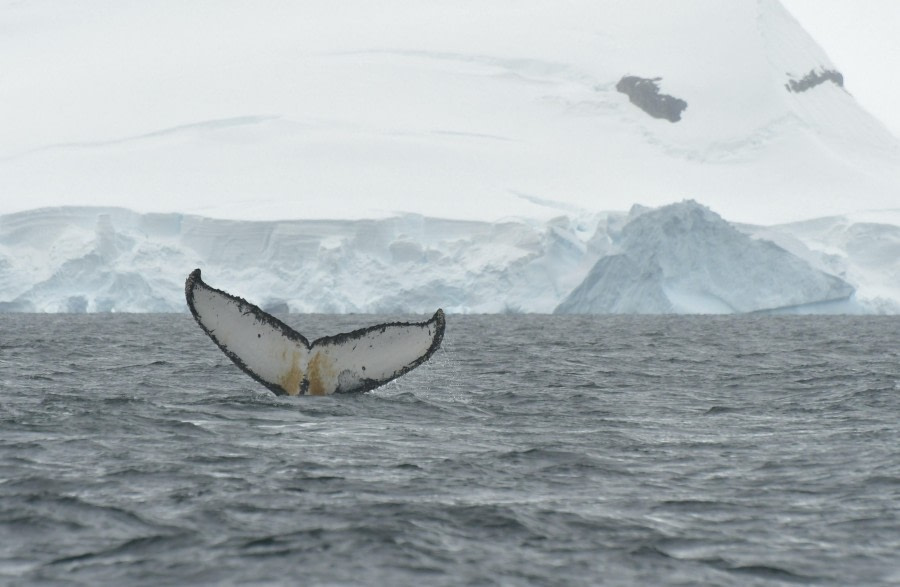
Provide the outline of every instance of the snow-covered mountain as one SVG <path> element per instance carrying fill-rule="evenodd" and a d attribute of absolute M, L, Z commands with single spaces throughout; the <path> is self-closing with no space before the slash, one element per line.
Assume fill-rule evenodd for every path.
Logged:
<path fill-rule="evenodd" d="M 417 2 L 413 0 L 296 2 L 229 0 L 214 3 L 125 0 L 44 1 L 0 3 L 0 68 L 4 73 L 0 130 L 0 214 L 63 205 L 117 206 L 147 212 L 195 214 L 238 219 L 385 218 L 401 213 L 489 222 L 521 216 L 545 221 L 565 211 L 627 210 L 635 202 L 655 207 L 691 197 L 735 222 L 770 224 L 897 206 L 900 181 L 900 150 L 896 139 L 854 101 L 852 76 L 844 76 L 777 0 L 631 0 Z"/>
<path fill-rule="evenodd" d="M 317 312 L 429 313 L 439 306 L 450 312 L 551 312 L 559 306 L 559 311 L 586 312 L 728 313 L 778 309 L 794 312 L 900 312 L 898 284 L 900 229 L 841 217 L 770 227 L 740 226 L 741 232 L 706 208 L 689 201 L 652 210 L 636 207 L 632 212 L 560 217 L 545 222 L 529 221 L 488 222 L 443 220 L 411 215 L 371 220 L 230 221 L 179 214 L 141 214 L 122 209 L 56 208 L 0 216 L 0 311 L 82 312 L 109 311 L 153 312 L 184 311 L 183 282 L 192 268 L 201 267 L 209 284 L 242 296 L 272 311 Z"/>
<path fill-rule="evenodd" d="M 416 2 L 411 0 L 281 2 L 277 0 L 166 3 L 135 0 L 0 2 L 0 69 L 4 72 L 0 121 L 0 309 L 47 311 L 181 311 L 183 277 L 199 266 L 210 283 L 273 308 L 328 312 L 457 311 L 461 312 L 552 311 L 598 267 L 633 273 L 650 267 L 649 242 L 687 205 L 627 215 L 635 201 L 654 209 L 690 198 L 715 211 L 746 234 L 778 245 L 751 244 L 718 220 L 687 241 L 653 241 L 661 252 L 691 241 L 690 250 L 660 266 L 669 294 L 647 307 L 655 311 L 751 311 L 841 298 L 844 311 L 900 312 L 897 208 L 900 204 L 900 142 L 858 105 L 852 95 L 853 79 L 838 68 L 777 0 L 630 0 Z M 768 287 L 753 293 L 747 288 L 747 258 L 720 256 L 744 242 L 758 267 L 769 266 Z M 611 256 L 626 250 L 644 255 L 633 263 Z M 728 303 L 716 306 L 697 292 L 711 292 Z M 718 259 L 704 278 L 696 269 L 708 259 Z"/>

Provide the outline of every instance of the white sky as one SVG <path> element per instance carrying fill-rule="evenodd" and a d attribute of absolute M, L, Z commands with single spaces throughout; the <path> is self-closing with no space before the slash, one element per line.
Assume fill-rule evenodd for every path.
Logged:
<path fill-rule="evenodd" d="M 897 78 L 900 73 L 900 0 L 782 0 L 783 5 L 788 8 L 827 53 L 833 62 L 844 75 L 846 87 L 864 107 L 886 124 L 896 136 L 900 136 L 900 82 Z"/>

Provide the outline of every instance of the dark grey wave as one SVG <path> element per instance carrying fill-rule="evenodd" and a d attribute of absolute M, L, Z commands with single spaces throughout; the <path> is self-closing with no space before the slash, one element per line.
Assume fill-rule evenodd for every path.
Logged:
<path fill-rule="evenodd" d="M 449 316 L 448 336 L 426 370 L 416 370 L 369 394 L 319 398 L 278 398 L 250 380 L 212 345 L 197 344 L 196 328 L 188 315 L 3 315 L 0 323 L 0 585 L 292 584 L 493 585 L 893 585 L 898 579 L 900 468 L 896 455 L 900 409 L 900 317 Z M 314 337 L 358 323 L 359 316 L 287 315 L 285 323 Z M 409 319 L 402 316 L 372 316 L 372 323 Z"/>

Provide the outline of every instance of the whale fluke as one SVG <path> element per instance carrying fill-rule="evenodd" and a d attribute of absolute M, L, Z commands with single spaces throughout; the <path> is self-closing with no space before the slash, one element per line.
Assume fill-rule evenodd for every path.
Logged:
<path fill-rule="evenodd" d="M 195 269 L 186 279 L 185 292 L 188 306 L 198 324 L 233 362 L 254 379 L 278 395 L 328 395 L 333 393 L 364 392 L 380 386 L 406 373 L 426 361 L 440 347 L 445 327 L 444 312 L 439 308 L 430 320 L 418 323 L 386 323 L 318 339 L 311 343 L 302 335 L 276 318 L 244 299 L 213 288 L 202 281 L 200 269 Z"/>

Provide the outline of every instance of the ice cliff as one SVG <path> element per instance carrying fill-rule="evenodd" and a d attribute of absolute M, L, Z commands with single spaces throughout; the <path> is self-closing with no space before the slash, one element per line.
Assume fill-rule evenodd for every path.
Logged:
<path fill-rule="evenodd" d="M 140 214 L 122 209 L 62 208 L 0 216 L 0 311 L 92 312 L 115 311 L 142 312 L 184 311 L 183 284 L 189 270 L 201 266 L 209 283 L 247 298 L 264 307 L 299 312 L 428 312 L 439 306 L 454 312 L 550 311 L 568 290 L 577 284 L 591 250 L 589 239 L 595 229 L 589 220 L 582 224 L 563 218 L 543 223 L 513 221 L 496 223 L 444 220 L 407 215 L 375 220 L 306 220 L 275 222 L 227 221 L 180 214 Z"/>
<path fill-rule="evenodd" d="M 410 214 L 374 220 L 229 221 L 182 214 L 143 214 L 116 208 L 54 208 L 0 216 L 0 311 L 77 312 L 184 312 L 183 282 L 192 268 L 201 267 L 208 282 L 274 311 L 311 312 L 429 312 L 440 306 L 449 312 L 745 312 L 764 310 L 899 312 L 900 308 L 900 227 L 854 221 L 845 217 L 768 227 L 731 225 L 710 210 L 690 201 L 657 209 L 634 208 L 631 213 L 568 214 L 543 222 L 514 219 L 495 223 L 436 219 Z"/>

